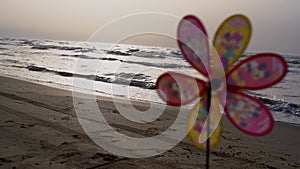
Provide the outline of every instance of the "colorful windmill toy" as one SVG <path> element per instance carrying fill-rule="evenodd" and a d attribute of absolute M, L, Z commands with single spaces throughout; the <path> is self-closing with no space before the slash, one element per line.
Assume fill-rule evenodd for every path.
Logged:
<path fill-rule="evenodd" d="M 287 65 L 283 58 L 279 55 L 271 53 L 262 53 L 246 58 L 231 68 L 243 53 L 247 46 L 252 33 L 251 24 L 248 18 L 242 15 L 234 15 L 225 20 L 218 29 L 213 40 L 213 48 L 210 47 L 205 28 L 199 19 L 190 15 L 183 18 L 179 24 L 178 29 L 178 44 L 185 59 L 198 71 L 207 78 L 204 81 L 191 76 L 173 72 L 166 72 L 159 77 L 156 84 L 157 91 L 162 100 L 168 104 L 174 106 L 179 106 L 188 104 L 201 97 L 200 101 L 194 106 L 190 112 L 187 123 L 188 135 L 192 143 L 198 148 L 207 151 L 207 158 L 208 160 L 209 150 L 215 147 L 220 141 L 222 130 L 222 113 L 223 109 L 231 123 L 240 130 L 248 134 L 255 136 L 262 136 L 267 134 L 272 130 L 274 123 L 273 117 L 267 107 L 257 99 L 245 93 L 244 90 L 254 90 L 263 89 L 273 85 L 281 81 L 287 72 Z"/>

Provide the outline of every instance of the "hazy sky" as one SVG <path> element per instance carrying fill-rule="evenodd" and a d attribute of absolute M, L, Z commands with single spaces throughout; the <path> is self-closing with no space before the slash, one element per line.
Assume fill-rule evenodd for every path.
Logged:
<path fill-rule="evenodd" d="M 250 0 L 246 1 L 238 0 L 0 0 L 0 36 L 8 36 L 41 39 L 76 40 L 85 41 L 99 28 L 117 18 L 131 14 L 141 12 L 159 12 L 168 13 L 182 18 L 185 14 L 193 14 L 199 17 L 205 24 L 211 38 L 220 22 L 232 14 L 241 13 L 247 15 L 252 21 L 254 30 L 248 51 L 271 51 L 292 54 L 300 54 L 300 11 L 299 13 L 300 0 Z M 164 46 L 168 45 L 166 41 L 155 39 L 153 37 L 154 44 Z"/>

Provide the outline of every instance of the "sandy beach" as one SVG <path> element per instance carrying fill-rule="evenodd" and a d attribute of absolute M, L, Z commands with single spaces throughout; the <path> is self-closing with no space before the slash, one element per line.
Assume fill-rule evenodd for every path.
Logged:
<path fill-rule="evenodd" d="M 74 110 L 72 98 L 72 93 L 68 91 L 19 80 L 4 77 L 0 77 L 0 169 L 21 168 L 87 168 L 91 169 L 96 168 L 142 168 L 146 169 L 205 168 L 205 153 L 197 149 L 186 139 L 170 150 L 160 155 L 148 158 L 138 159 L 132 159 L 113 155 L 97 146 L 84 132 L 79 123 Z M 246 135 L 236 129 L 224 118 L 224 130 L 221 143 L 211 153 L 211 168 L 267 168 L 271 169 L 278 168 L 300 168 L 300 130 L 299 126 L 292 125 L 285 123 L 276 123 L 272 133 L 264 137 L 254 137 Z M 172 111 L 176 111 L 176 108 L 168 107 L 164 114 L 157 123 L 152 123 L 144 127 L 128 124 L 126 120 L 116 111 L 113 103 L 110 98 L 102 97 L 98 97 L 98 101 L 100 108 L 104 110 L 105 116 L 115 129 L 123 133 L 138 137 L 145 137 L 154 135 L 164 130 L 164 125 L 172 123 Z M 135 102 L 136 107 L 140 109 L 147 109 L 147 103 Z M 110 119 L 118 119 L 111 122 Z"/>

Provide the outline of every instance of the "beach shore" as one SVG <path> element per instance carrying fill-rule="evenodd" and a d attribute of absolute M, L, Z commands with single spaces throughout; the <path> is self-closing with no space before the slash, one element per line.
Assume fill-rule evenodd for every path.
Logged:
<path fill-rule="evenodd" d="M 0 77 L 0 169 L 19 168 L 122 168 L 166 169 L 183 168 L 205 168 L 205 153 L 199 150 L 189 143 L 188 139 L 185 139 L 169 151 L 157 156 L 139 159 L 134 159 L 122 157 L 111 154 L 99 147 L 85 134 L 78 121 L 74 108 L 71 91 L 63 90 L 38 84 L 5 77 Z M 268 135 L 264 137 L 255 137 L 249 136 L 237 130 L 224 118 L 224 129 L 221 142 L 211 153 L 211 168 L 267 168 L 271 169 L 276 168 L 300 168 L 300 127 L 285 123 L 276 123 L 272 132 Z M 134 125 L 130 125 L 116 110 L 114 104 L 110 98 L 104 97 L 97 97 L 100 108 L 105 109 L 105 116 L 115 129 L 126 134 L 138 137 L 145 137 L 157 134 L 165 129 L 165 125 L 171 124 L 174 117 L 170 115 L 175 108 L 169 107 L 165 110 L 165 114 L 160 118 L 159 122 L 151 124 L 145 127 L 139 127 Z M 135 102 L 134 104 L 139 110 L 147 109 L 147 103 Z M 111 122 L 110 119 L 119 119 Z"/>

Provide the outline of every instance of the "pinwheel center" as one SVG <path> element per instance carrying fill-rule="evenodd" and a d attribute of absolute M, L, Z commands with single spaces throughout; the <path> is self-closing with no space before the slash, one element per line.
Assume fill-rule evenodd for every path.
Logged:
<path fill-rule="evenodd" d="M 210 83 L 211 87 L 212 90 L 216 90 L 220 88 L 222 83 L 220 79 L 212 79 Z"/>

